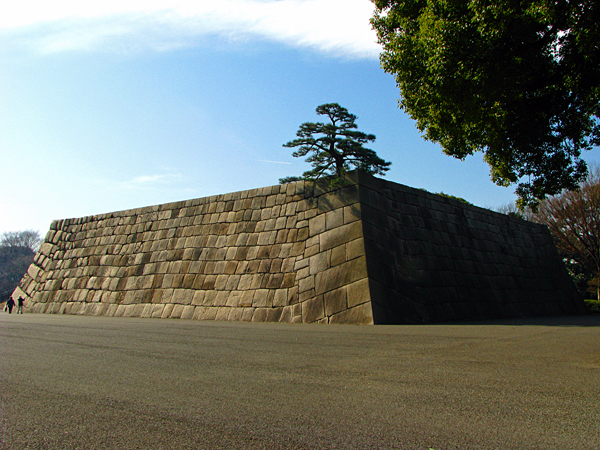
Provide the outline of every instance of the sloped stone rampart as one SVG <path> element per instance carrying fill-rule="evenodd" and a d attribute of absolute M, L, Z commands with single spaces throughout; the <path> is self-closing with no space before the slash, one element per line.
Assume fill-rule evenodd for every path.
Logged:
<path fill-rule="evenodd" d="M 26 309 L 32 312 L 212 320 L 323 323 L 418 323 L 487 318 L 580 313 L 585 309 L 558 256 L 549 232 L 545 227 L 429 193 L 355 172 L 341 188 L 331 188 L 325 183 L 300 182 L 93 216 L 53 222 L 44 242 L 13 297 L 24 296 Z"/>
<path fill-rule="evenodd" d="M 417 323 L 492 318 L 585 313 L 585 307 L 559 257 L 548 228 L 542 225 L 511 217 L 428 192 L 370 177 L 360 176 L 360 198 L 373 312 L 376 323 Z"/>
<path fill-rule="evenodd" d="M 27 298 L 26 306 L 33 312 L 219 320 L 302 322 L 342 322 L 372 323 L 358 195 L 357 184 L 330 191 L 312 183 L 299 182 L 192 200 L 81 218 L 55 221 L 19 289 Z"/>

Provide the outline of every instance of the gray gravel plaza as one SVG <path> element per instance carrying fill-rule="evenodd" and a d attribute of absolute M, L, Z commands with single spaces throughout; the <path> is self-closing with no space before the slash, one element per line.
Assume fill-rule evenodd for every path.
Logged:
<path fill-rule="evenodd" d="M 21 315 L 0 313 L 0 449 L 480 449 L 599 449 L 600 441 L 600 316 L 522 319 L 464 324 L 412 326 L 369 326 L 254 323 L 32 314 Z"/>

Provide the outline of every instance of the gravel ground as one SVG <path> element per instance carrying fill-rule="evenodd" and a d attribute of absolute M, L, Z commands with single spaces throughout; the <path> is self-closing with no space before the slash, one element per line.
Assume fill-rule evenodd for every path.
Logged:
<path fill-rule="evenodd" d="M 409 326 L 350 326 L 219 322 L 1 313 L 0 318 L 0 449 L 478 449 L 600 449 L 600 316 L 510 320 L 464 324 Z"/>

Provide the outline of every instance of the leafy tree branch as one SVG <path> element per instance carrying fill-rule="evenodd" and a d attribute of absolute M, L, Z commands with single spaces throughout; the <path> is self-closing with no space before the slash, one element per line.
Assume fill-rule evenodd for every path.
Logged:
<path fill-rule="evenodd" d="M 485 161 L 489 164 L 492 181 L 501 186 L 515 185 L 521 207 L 533 206 L 547 196 L 556 195 L 564 189 L 574 189 L 586 177 L 587 169 L 580 153 L 600 144 L 600 3 L 594 0 L 498 0 L 493 2 L 482 0 L 373 0 L 376 10 L 371 22 L 383 47 L 380 59 L 385 71 L 395 76 L 401 94 L 400 105 L 415 121 L 426 139 L 439 143 L 447 155 L 462 159 L 476 152 L 483 152 Z"/>

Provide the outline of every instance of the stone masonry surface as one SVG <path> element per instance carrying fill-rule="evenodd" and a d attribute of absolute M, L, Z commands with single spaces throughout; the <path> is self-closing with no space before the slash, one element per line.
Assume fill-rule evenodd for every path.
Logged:
<path fill-rule="evenodd" d="M 508 317 L 577 314 L 585 312 L 585 307 L 562 263 L 547 227 L 529 222 L 424 191 L 370 177 L 360 175 L 360 197 L 370 288 L 375 323 L 416 323 Z"/>
<path fill-rule="evenodd" d="M 547 228 L 418 190 L 354 172 L 342 187 L 329 187 L 328 182 L 299 182 L 81 218 L 54 221 L 34 261 L 12 297 L 24 296 L 26 309 L 30 312 L 211 320 L 373 324 L 378 323 L 416 323 L 481 318 L 582 312 L 583 306 L 558 257 Z"/>
<path fill-rule="evenodd" d="M 319 184 L 299 182 L 88 217 L 55 221 L 15 295 L 26 295 L 26 308 L 34 312 L 217 320 L 373 323 L 367 286 L 366 262 L 356 183 L 330 192 Z"/>

